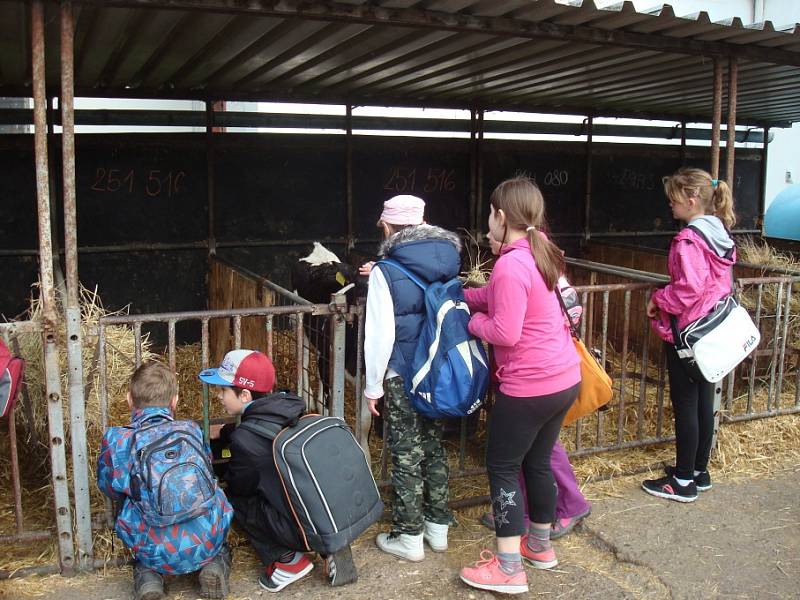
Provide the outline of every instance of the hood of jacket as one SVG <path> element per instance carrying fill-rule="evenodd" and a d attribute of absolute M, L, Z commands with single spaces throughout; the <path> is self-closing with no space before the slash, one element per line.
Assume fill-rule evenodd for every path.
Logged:
<path fill-rule="evenodd" d="M 437 281 L 445 281 L 457 275 L 460 267 L 461 240 L 457 234 L 439 227 L 425 224 L 403 229 L 389 237 L 381 244 L 378 253 L 381 258 L 389 257 L 399 261 L 407 268 L 428 282 Z"/>
<path fill-rule="evenodd" d="M 272 422 L 284 427 L 297 420 L 305 411 L 305 401 L 301 398 L 292 394 L 283 392 L 276 392 L 254 399 L 246 409 L 242 416 L 243 420 L 255 418 Z"/>
<path fill-rule="evenodd" d="M 734 246 L 734 242 L 718 217 L 711 215 L 705 215 L 696 218 L 689 222 L 690 226 L 695 227 L 702 232 L 704 236 L 711 248 L 717 256 L 724 257 Z"/>

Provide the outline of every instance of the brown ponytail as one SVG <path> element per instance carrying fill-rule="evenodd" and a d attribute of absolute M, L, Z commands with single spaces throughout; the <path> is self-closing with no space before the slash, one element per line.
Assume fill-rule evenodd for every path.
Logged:
<path fill-rule="evenodd" d="M 736 216 L 734 211 L 733 198 L 731 190 L 727 183 L 723 180 L 719 180 L 716 187 L 713 192 L 713 214 L 717 216 L 722 222 L 727 230 L 732 230 L 736 222 Z"/>
<path fill-rule="evenodd" d="M 558 279 L 565 269 L 563 254 L 560 249 L 545 236 L 542 230 L 546 230 L 545 210 L 543 197 L 536 183 L 526 176 L 518 176 L 501 182 L 491 195 L 490 203 L 496 210 L 502 210 L 505 214 L 507 227 L 522 231 L 526 230 L 532 254 L 538 269 L 547 287 L 551 291 L 555 289 Z"/>

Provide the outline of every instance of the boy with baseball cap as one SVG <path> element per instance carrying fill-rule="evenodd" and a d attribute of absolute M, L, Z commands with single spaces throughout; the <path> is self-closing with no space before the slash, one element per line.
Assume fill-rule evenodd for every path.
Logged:
<path fill-rule="evenodd" d="M 231 423 L 224 426 L 218 433 L 222 443 L 230 446 L 231 457 L 225 476 L 227 496 L 234 509 L 234 517 L 247 536 L 266 569 L 259 579 L 260 586 L 270 592 L 277 592 L 308 574 L 314 565 L 303 552 L 305 546 L 284 493 L 282 483 L 274 463 L 272 442 L 254 432 Z M 302 398 L 283 392 L 272 393 L 275 383 L 275 369 L 270 359 L 259 351 L 239 349 L 226 354 L 219 368 L 203 370 L 198 376 L 202 382 L 219 387 L 218 397 L 229 415 L 241 415 L 241 422 L 264 421 L 283 427 L 294 425 L 305 411 L 305 403 Z M 332 586 L 344 585 L 357 579 L 349 546 L 325 559 L 325 571 Z"/>

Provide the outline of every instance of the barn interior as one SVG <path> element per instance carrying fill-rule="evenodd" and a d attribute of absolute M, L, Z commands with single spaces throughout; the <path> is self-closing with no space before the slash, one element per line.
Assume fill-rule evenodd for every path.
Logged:
<path fill-rule="evenodd" d="M 546 200 L 551 234 L 570 257 L 570 274 L 588 308 L 583 333 L 597 345 L 616 382 L 616 406 L 567 432 L 574 455 L 669 438 L 662 360 L 642 314 L 648 291 L 664 280 L 666 247 L 677 230 L 664 197 L 660 179 L 685 164 L 706 169 L 732 186 L 737 204 L 737 236 L 761 237 L 769 131 L 800 120 L 800 30 L 770 23 L 712 22 L 706 13 L 678 17 L 669 5 L 638 12 L 629 1 L 599 9 L 592 0 L 421 1 L 239 2 L 228 0 L 1 1 L 0 5 L 0 98 L 0 124 L 16 132 L 0 135 L 5 177 L 0 178 L 0 274 L 0 313 L 12 322 L 1 330 L 7 339 L 44 335 L 38 346 L 41 379 L 28 382 L 32 398 L 64 394 L 38 413 L 23 402 L 16 418 L 26 439 L 65 439 L 64 422 L 70 420 L 70 444 L 38 442 L 49 454 L 56 509 L 35 536 L 18 513 L 7 539 L 16 541 L 59 534 L 56 570 L 92 563 L 96 533 L 103 530 L 106 507 L 87 489 L 94 434 L 124 415 L 110 406 L 123 388 L 111 381 L 113 344 L 135 365 L 152 351 L 176 366 L 185 353 L 192 368 L 217 360 L 225 348 L 256 345 L 283 361 L 287 385 L 316 398 L 320 378 L 328 377 L 340 404 L 319 406 L 343 413 L 364 436 L 369 428 L 359 402 L 359 379 L 344 381 L 344 348 L 361 322 L 358 306 L 315 308 L 291 294 L 291 268 L 318 241 L 353 265 L 373 255 L 379 238 L 374 224 L 383 201 L 397 193 L 414 193 L 426 199 L 428 221 L 478 239 L 487 219 L 489 194 L 498 182 L 521 171 L 537 179 Z M 762 353 L 727 381 L 722 391 L 733 419 L 798 411 L 800 366 L 794 269 L 741 264 L 737 273 L 765 332 Z M 313 103 L 335 107 L 330 115 L 230 110 L 231 103 Z M 449 117 L 374 117 L 364 107 L 447 109 Z M 141 101 L 146 108 L 76 108 L 75 97 Z M 181 386 L 194 396 L 193 416 L 209 418 L 208 391 L 189 378 Z M 106 312 L 86 329 L 83 288 L 99 295 Z M 335 348 L 325 376 L 308 352 L 323 346 Z M 159 108 L 164 99 L 201 102 L 199 111 Z M 464 426 L 456 458 L 459 473 L 475 471 L 466 457 Z M 314 309 L 331 318 L 302 342 Z M 139 127 L 171 127 L 181 132 L 112 132 Z M 386 480 L 385 455 L 372 461 Z M 83 125 L 97 126 L 94 133 L 74 133 Z M 29 315 L 32 294 L 40 311 Z"/>

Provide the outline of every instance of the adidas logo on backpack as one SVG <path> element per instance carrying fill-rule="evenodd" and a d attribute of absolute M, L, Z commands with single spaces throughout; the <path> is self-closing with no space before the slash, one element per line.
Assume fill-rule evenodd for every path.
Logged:
<path fill-rule="evenodd" d="M 467 331 L 471 313 L 465 302 L 461 282 L 456 278 L 443 282 L 434 282 L 427 285 L 402 265 L 391 259 L 384 259 L 376 263 L 389 265 L 401 271 L 423 291 L 425 297 L 426 317 L 420 334 L 411 368 L 411 379 L 404 382 L 412 405 L 417 412 L 429 418 L 461 417 L 469 415 L 479 408 L 484 399 L 489 379 L 488 360 L 482 343 Z"/>

